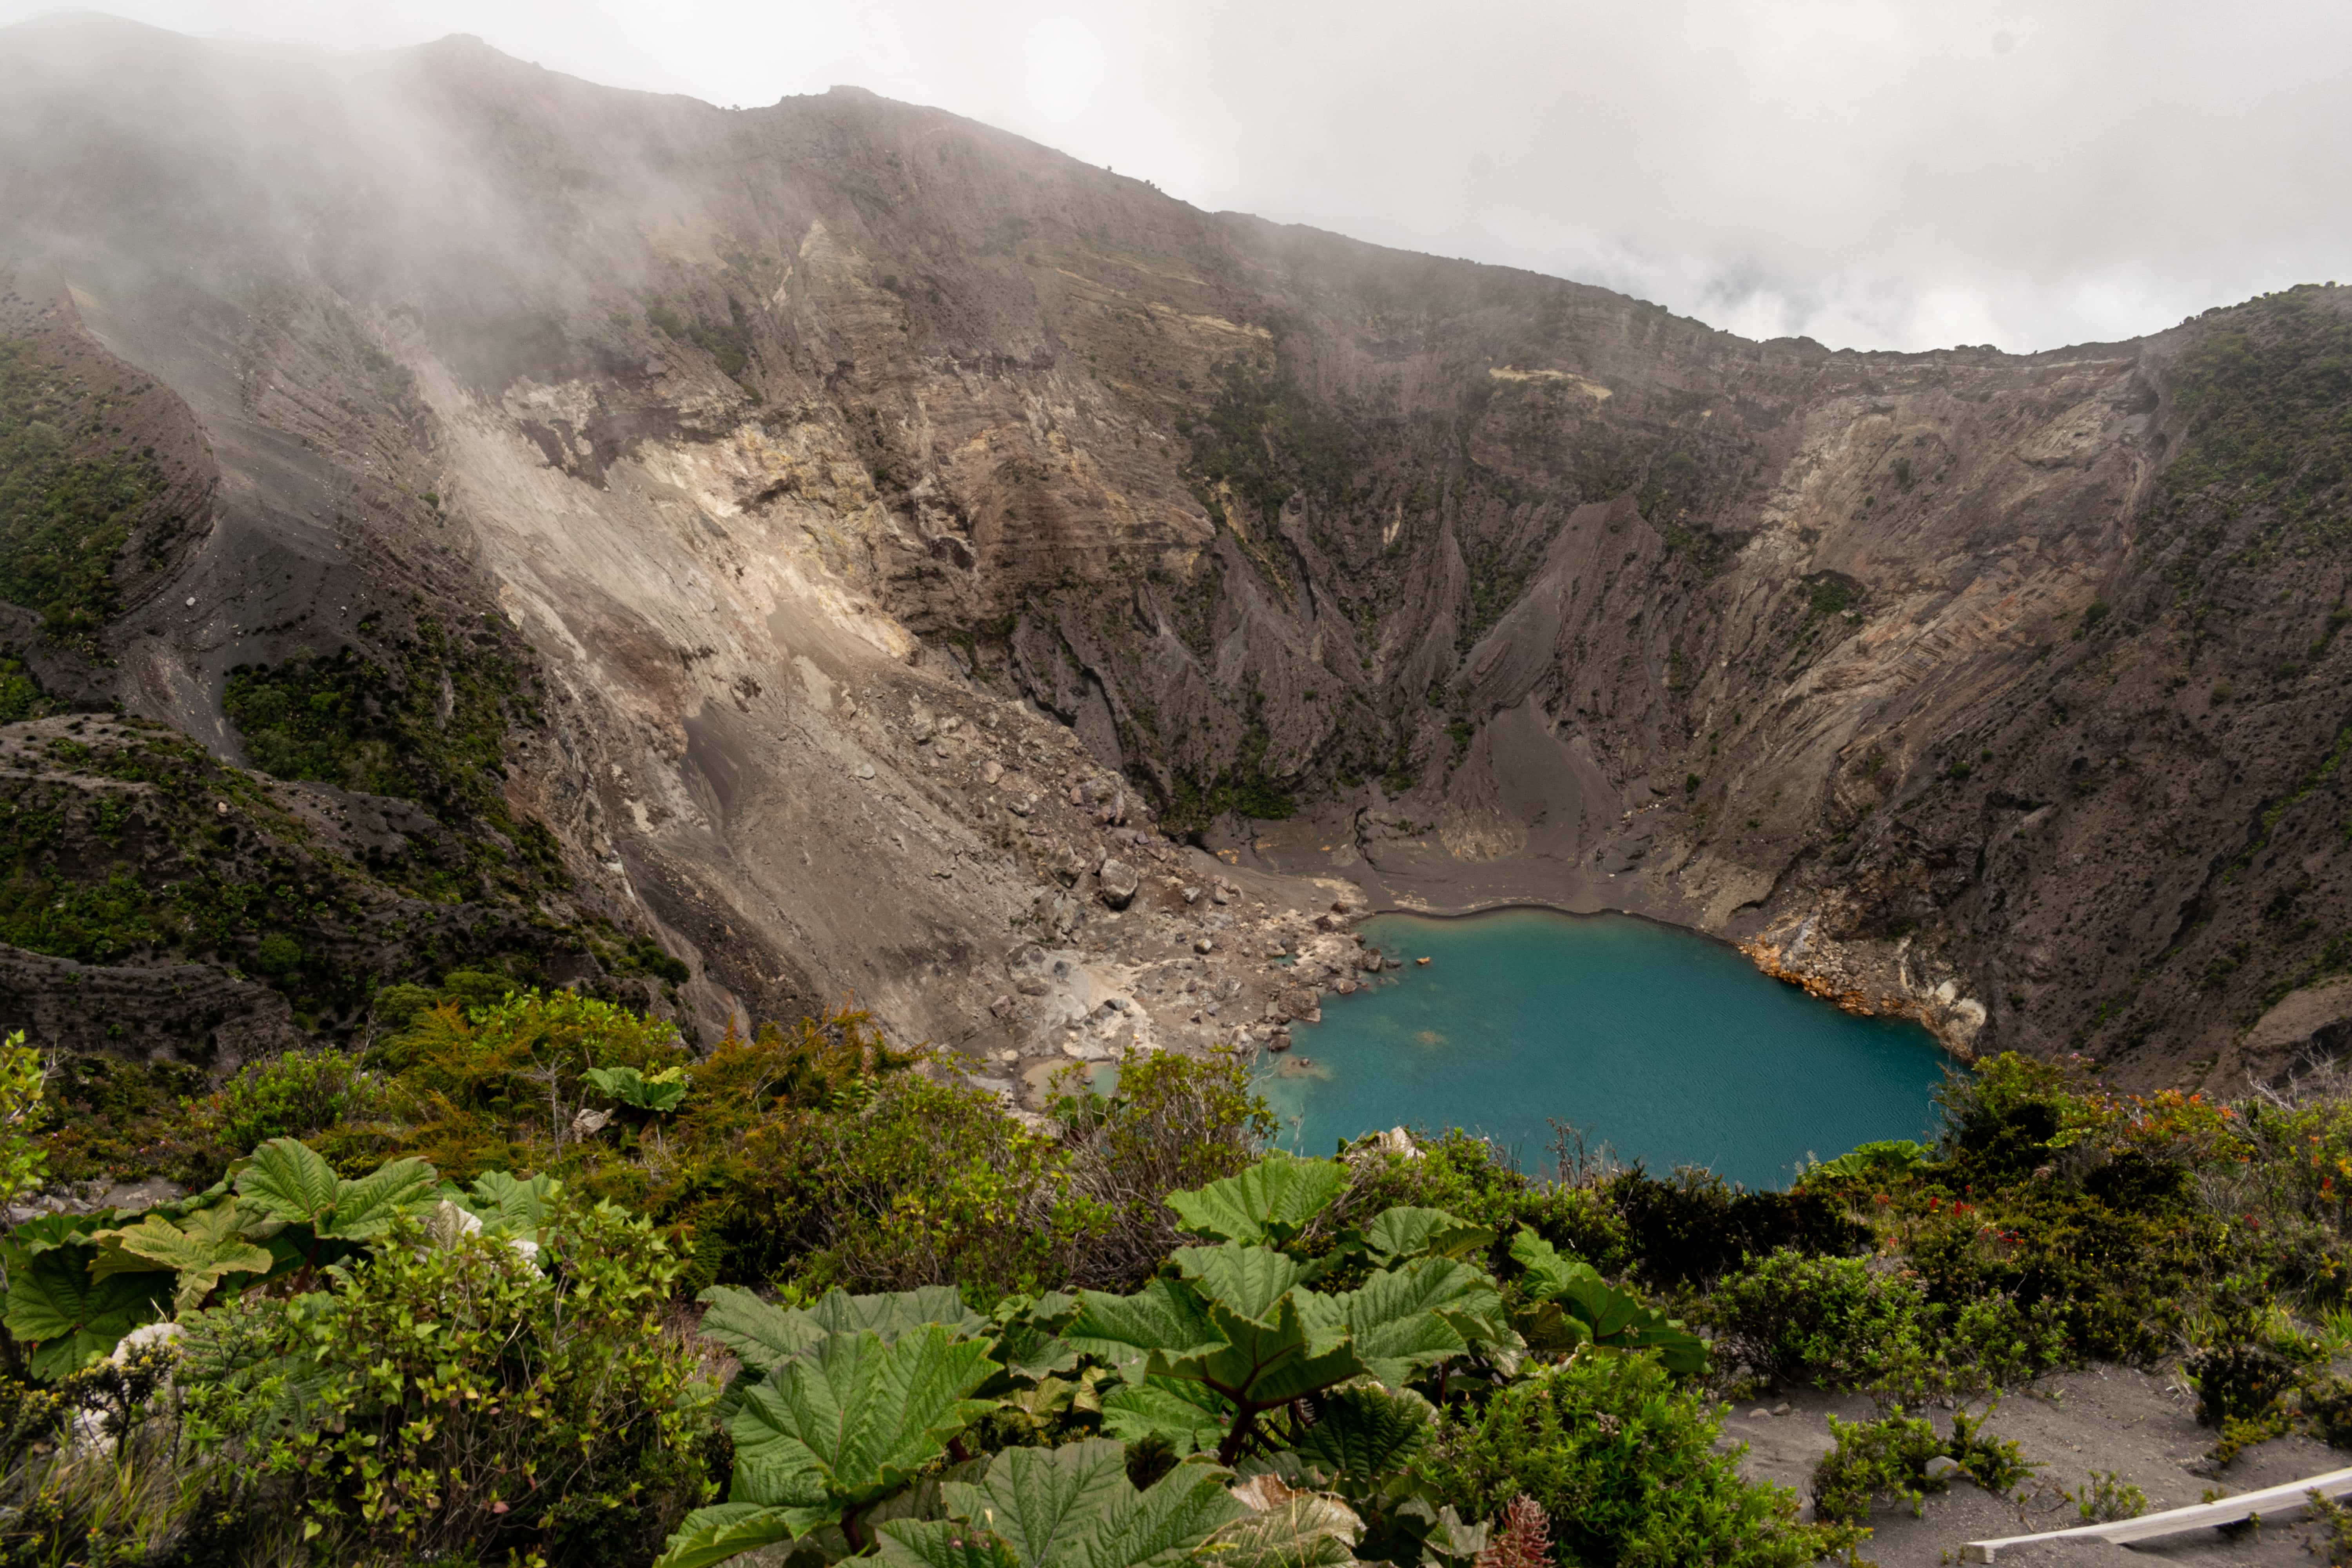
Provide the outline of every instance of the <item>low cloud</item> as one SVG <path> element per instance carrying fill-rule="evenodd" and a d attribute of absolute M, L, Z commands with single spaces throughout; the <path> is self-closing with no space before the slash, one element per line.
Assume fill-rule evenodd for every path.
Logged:
<path fill-rule="evenodd" d="M 655 7 L 565 0 L 391 0 L 365 8 L 261 0 L 153 0 L 119 12 L 184 32 L 359 48 L 399 46 L 465 30 L 509 53 L 593 79 L 747 105 L 846 82 L 962 112 L 1155 183 L 1192 203 L 1320 226 L 1386 244 L 1534 268 L 1617 288 L 1747 335 L 1806 334 L 1837 346 L 1911 348 L 1987 341 L 2017 351 L 2133 335 L 2272 288 L 2352 276 L 2352 98 L 2340 84 L 2352 47 L 2352 8 L 2329 0 L 2221 8 L 2174 0 L 1887 5 L 1881 0 L 1701 0 L 1681 5 L 1326 3 L 871 0 L 851 6 L 697 0 Z M 0 23 L 37 10 L 0 0 Z"/>

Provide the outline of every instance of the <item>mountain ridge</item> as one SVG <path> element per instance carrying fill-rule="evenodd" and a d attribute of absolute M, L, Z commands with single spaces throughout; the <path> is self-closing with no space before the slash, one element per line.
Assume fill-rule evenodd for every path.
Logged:
<path fill-rule="evenodd" d="M 242 55 L 181 39 L 133 69 L 69 26 L 0 33 L 0 205 L 20 293 L 7 337 L 69 299 L 76 330 L 182 398 L 222 477 L 194 552 L 80 655 L 29 631 L 21 653 L 46 683 L 178 725 L 234 763 L 254 752 L 225 705 L 232 682 L 289 690 L 329 655 L 421 681 L 419 627 L 491 625 L 512 679 L 495 811 L 550 832 L 572 877 L 688 957 L 679 1006 L 702 1023 L 803 1010 L 851 986 L 895 1029 L 1024 1066 L 1066 1058 L 1073 984 L 1036 999 L 1011 983 L 1030 943 L 1076 953 L 1096 992 L 1233 982 L 1258 1028 L 1278 1027 L 1296 984 L 1236 958 L 1280 919 L 1348 899 L 1445 909 L 1513 899 L 1652 913 L 1747 942 L 1761 963 L 1862 1007 L 1916 1015 L 1957 1049 L 2086 1050 L 2126 1083 L 2267 1072 L 2315 1036 L 2238 1049 L 2275 1006 L 2304 1018 L 2351 963 L 2335 746 L 2344 491 L 2330 472 L 2325 365 L 2347 317 L 2343 289 L 2294 289 L 2122 344 L 1898 353 L 1746 341 L 1605 289 L 1193 207 L 1003 132 L 856 90 L 740 110 L 597 87 L 452 41 L 365 58 Z M 1230 1039 L 1232 1017 L 1162 1002 L 1155 1044 Z M 1246 921 L 1220 931 L 1198 890 L 1223 876 L 1247 882 Z M 1104 858 L 1145 861 L 1134 907 L 1102 889 Z M 350 744 L 276 752 L 336 759 L 395 731 L 362 714 Z M 2205 464 L 2195 492 L 2164 488 L 2186 451 Z M 1180 842 L 1130 840 L 1148 808 Z"/>

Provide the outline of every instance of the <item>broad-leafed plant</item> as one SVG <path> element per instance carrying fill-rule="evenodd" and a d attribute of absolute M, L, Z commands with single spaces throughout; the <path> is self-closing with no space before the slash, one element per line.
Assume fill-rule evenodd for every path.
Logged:
<path fill-rule="evenodd" d="M 737 1458 L 728 1501 L 696 1512 L 671 1540 L 661 1568 L 699 1568 L 766 1545 L 800 1541 L 830 1557 L 875 1546 L 899 1568 L 1013 1568 L 1066 1562 L 1118 1566 L 1195 1552 L 1230 1564 L 1344 1563 L 1361 1545 L 1396 1562 L 1468 1563 L 1486 1540 L 1410 1475 L 1410 1462 L 1430 1437 L 1438 1372 L 1457 1360 L 1507 1377 L 1529 1348 L 1481 1257 L 1495 1236 L 1437 1208 L 1395 1205 L 1359 1226 L 1330 1227 L 1324 1217 L 1351 1180 L 1346 1164 L 1274 1154 L 1238 1174 L 1168 1198 L 1184 1231 L 1208 1244 L 1182 1247 L 1140 1291 L 1010 1298 L 984 1317 L 947 1287 L 860 1297 L 835 1290 L 811 1307 L 779 1306 L 731 1287 L 706 1289 L 702 1333 L 736 1354 L 743 1370 L 723 1398 Z M 1525 1232 L 1512 1249 L 1523 1270 L 1519 1320 L 1554 1350 L 1654 1351 L 1685 1366 L 1704 1363 L 1699 1341 Z M 977 1424 L 1023 1418 L 1051 1427 L 1060 1440 L 1102 1431 L 1050 1455 L 1009 1448 L 981 1475 L 964 1468 L 964 1440 Z M 1238 1512 L 1221 1500 L 1236 1468 L 1247 1475 L 1252 1507 Z M 1140 1461 L 1153 1484 L 1138 1492 L 1126 1468 Z"/>
<path fill-rule="evenodd" d="M 634 1066 L 588 1068 L 584 1076 L 590 1087 L 623 1105 L 645 1111 L 666 1113 L 677 1110 L 688 1091 L 682 1067 L 675 1066 L 649 1074 Z"/>
<path fill-rule="evenodd" d="M 1706 1343 L 1629 1293 L 1610 1287 L 1589 1263 L 1562 1256 L 1539 1237 L 1523 1227 L 1512 1239 L 1511 1254 L 1527 1270 L 1518 1282 L 1530 1305 L 1517 1315 L 1516 1325 L 1531 1348 L 1563 1351 L 1588 1344 L 1605 1351 L 1654 1351 L 1671 1372 L 1693 1375 L 1706 1370 Z"/>
<path fill-rule="evenodd" d="M 1222 1473 L 1201 1466 L 1179 1466 L 1139 1492 L 1128 1479 L 1123 1445 L 1097 1438 L 1051 1449 L 1014 1447 L 993 1458 L 976 1484 L 950 1481 L 942 1488 L 944 1520 L 892 1521 L 880 1526 L 879 1556 L 887 1568 L 1138 1568 L 1181 1561 L 1246 1513 L 1228 1492 Z"/>
<path fill-rule="evenodd" d="M 990 1353 L 996 1326 L 967 1310 L 953 1290 L 940 1288 L 855 1298 L 835 1290 L 810 1310 L 777 1308 L 739 1289 L 707 1290 L 706 1333 L 739 1355 L 747 1373 L 730 1393 L 736 1463 L 727 1501 L 693 1512 L 669 1542 L 662 1568 L 697 1568 L 766 1545 L 835 1529 L 851 1551 L 871 1544 L 865 1515 L 904 1488 L 997 1401 L 976 1396 L 1003 1368 Z"/>

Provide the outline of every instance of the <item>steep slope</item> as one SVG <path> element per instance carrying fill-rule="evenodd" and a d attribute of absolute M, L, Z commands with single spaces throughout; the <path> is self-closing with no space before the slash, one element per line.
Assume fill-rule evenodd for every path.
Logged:
<path fill-rule="evenodd" d="M 1748 939 L 1762 960 L 1864 1005 L 1916 1012 L 1957 1046 L 2089 1050 L 2134 1082 L 2267 1068 L 2347 1015 L 2316 983 L 2352 966 L 2341 794 L 2346 293 L 2298 289 L 2140 342 L 2031 355 L 1832 353 L 1807 342 L 1748 342 L 1601 290 L 1213 214 L 971 122 L 845 89 L 746 112 L 587 86 L 460 40 L 353 59 L 226 47 L 82 18 L 0 33 L 0 222 L 21 342 L 70 338 L 160 384 L 197 441 L 166 543 L 121 553 L 102 627 L 19 634 L 47 689 L 176 724 L 229 760 L 416 800 L 509 840 L 543 831 L 573 897 L 664 938 L 694 969 L 681 1004 L 702 1019 L 791 1011 L 850 987 L 898 1028 L 990 1050 L 1051 1051 L 1070 1004 L 1009 986 L 1005 957 L 1070 939 L 1131 964 L 1190 946 L 1205 864 L 1119 824 L 1144 812 L 1259 870 L 1324 875 L 1440 908 L 1507 896 L 1633 908 Z M 1148 873 L 1141 917 L 1110 921 L 1095 867 L 1124 850 Z M 462 710 L 468 743 L 434 743 Z"/>

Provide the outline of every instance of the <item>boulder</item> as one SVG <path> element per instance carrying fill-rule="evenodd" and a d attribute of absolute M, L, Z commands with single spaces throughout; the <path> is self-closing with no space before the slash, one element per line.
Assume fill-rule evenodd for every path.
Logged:
<path fill-rule="evenodd" d="M 1135 868 L 1118 858 L 1106 858 L 1098 872 L 1098 891 L 1103 902 L 1114 909 L 1126 909 L 1139 888 L 1140 876 Z"/>

